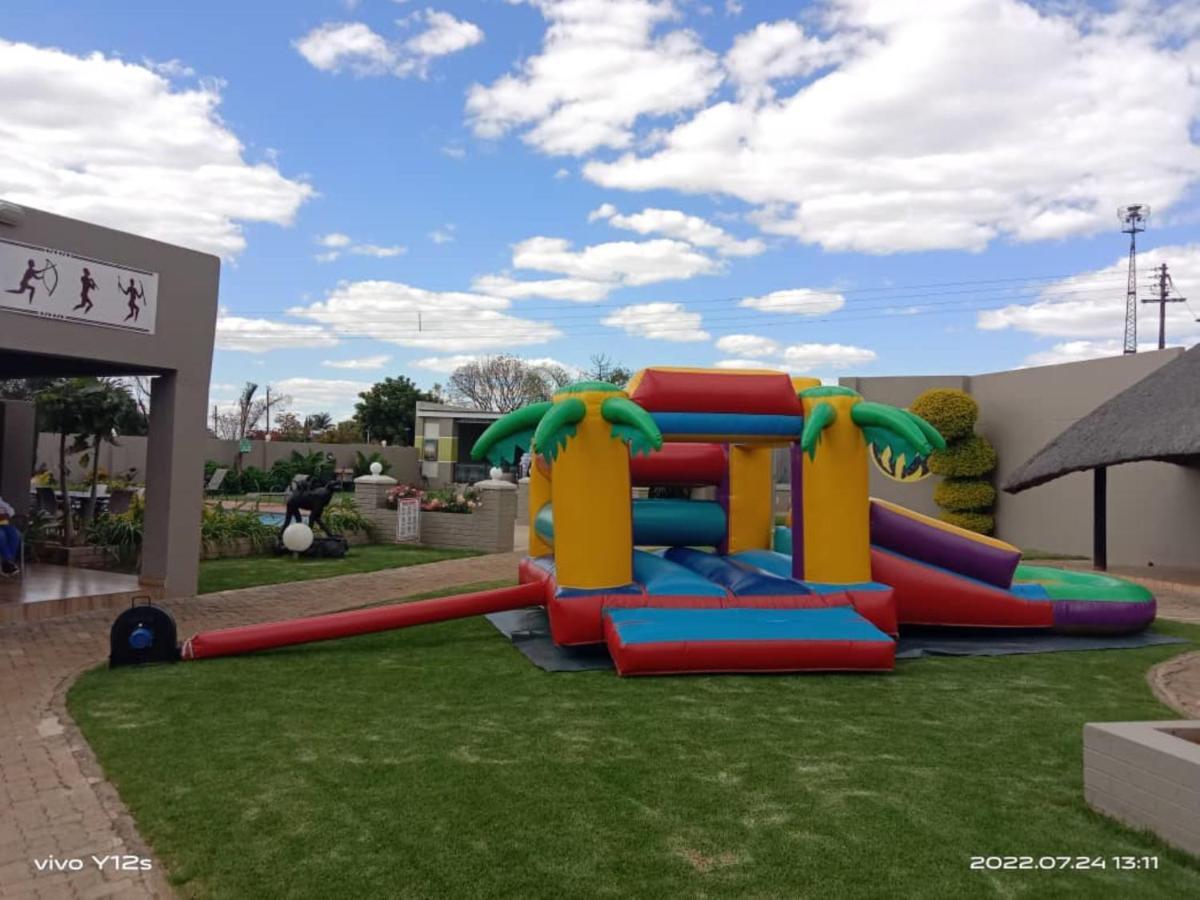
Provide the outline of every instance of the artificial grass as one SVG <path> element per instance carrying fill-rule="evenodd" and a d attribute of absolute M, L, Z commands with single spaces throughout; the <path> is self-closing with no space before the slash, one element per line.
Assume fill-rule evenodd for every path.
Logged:
<path fill-rule="evenodd" d="M 183 896 L 256 897 L 736 897 L 987 896 L 1176 897 L 1200 894 L 1200 862 L 1089 811 L 1082 798 L 1081 727 L 1087 721 L 1173 718 L 1145 686 L 1145 669 L 1186 647 L 900 662 L 892 675 L 722 676 L 622 679 L 610 672 L 547 674 L 535 669 L 485 621 L 472 619 L 261 654 L 174 666 L 89 672 L 69 691 L 68 706 Z M 1083 871 L 971 871 L 971 855 L 1104 856 L 1108 869 Z M 1110 856 L 1158 856 L 1158 871 L 1118 871 Z M 1163 622 L 1161 630 L 1200 640 L 1200 628 Z"/>
<path fill-rule="evenodd" d="M 480 555 L 477 551 L 428 547 L 399 544 L 353 545 L 343 559 L 323 559 L 293 558 L 290 554 L 207 560 L 200 562 L 198 593 L 206 593 L 261 585 L 323 578 L 416 565 L 443 560 Z"/>

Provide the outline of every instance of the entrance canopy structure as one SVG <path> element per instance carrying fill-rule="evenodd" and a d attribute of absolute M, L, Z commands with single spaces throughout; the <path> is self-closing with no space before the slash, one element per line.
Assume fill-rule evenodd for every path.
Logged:
<path fill-rule="evenodd" d="M 213 256 L 29 208 L 18 208 L 0 227 L 0 378 L 149 375 L 151 383 L 142 584 L 167 597 L 193 594 L 197 583 L 206 409 L 218 304 L 219 260 Z M 35 424 L 29 404 L 5 403 L 0 432 L 0 493 L 16 506 L 28 504 Z"/>

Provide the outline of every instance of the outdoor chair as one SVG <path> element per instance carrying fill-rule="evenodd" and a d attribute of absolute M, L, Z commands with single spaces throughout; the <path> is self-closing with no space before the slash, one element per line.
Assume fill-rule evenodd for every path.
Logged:
<path fill-rule="evenodd" d="M 208 493 L 213 493 L 219 491 L 228 472 L 228 468 L 216 468 L 204 489 Z"/>
<path fill-rule="evenodd" d="M 130 509 L 135 492 L 127 488 L 119 488 L 114 490 L 110 493 L 106 511 L 108 515 L 113 516 L 121 515 Z"/>
<path fill-rule="evenodd" d="M 36 488 L 36 508 L 40 511 L 55 518 L 59 515 L 60 507 L 59 497 L 55 489 L 47 486 L 41 486 Z"/>

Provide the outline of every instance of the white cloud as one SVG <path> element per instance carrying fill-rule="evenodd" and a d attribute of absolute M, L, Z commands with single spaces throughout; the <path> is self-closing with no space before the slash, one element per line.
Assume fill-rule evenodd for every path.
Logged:
<path fill-rule="evenodd" d="M 441 146 L 441 153 L 453 159 L 462 160 L 466 158 L 467 154 L 465 147 L 455 141 Z"/>
<path fill-rule="evenodd" d="M 337 73 L 347 70 L 359 76 L 390 74 L 400 77 L 415 75 L 422 78 L 427 76 L 430 64 L 436 59 L 466 49 L 483 41 L 484 35 L 479 26 L 442 11 L 427 9 L 401 20 L 401 25 L 424 24 L 423 29 L 405 40 L 390 41 L 362 22 L 332 22 L 322 24 L 294 42 L 295 48 L 308 62 L 320 71 Z"/>
<path fill-rule="evenodd" d="M 719 368 L 739 369 L 746 368 L 778 369 L 796 373 L 811 373 L 816 370 L 843 369 L 870 364 L 877 359 L 877 354 L 870 349 L 849 345 L 813 343 L 794 344 L 781 347 L 773 340 L 751 335 L 730 335 L 717 341 L 717 348 L 727 353 L 740 354 L 740 358 L 722 359 L 713 364 Z"/>
<path fill-rule="evenodd" d="M 427 28 L 403 43 L 404 59 L 397 74 L 415 72 L 424 78 L 432 60 L 464 50 L 484 41 L 484 33 L 476 24 L 458 19 L 446 12 L 426 8 L 423 13 L 413 14 L 412 21 L 423 21 Z"/>
<path fill-rule="evenodd" d="M 272 382 L 272 389 L 291 398 L 290 410 L 301 416 L 318 412 L 329 412 L 337 420 L 351 414 L 360 393 L 367 391 L 372 387 L 372 382 L 338 379 L 321 379 L 306 377 L 293 377 Z"/>
<path fill-rule="evenodd" d="M 611 282 L 600 282 L 571 278 L 560 278 L 523 281 L 500 275 L 486 275 L 475 278 L 472 284 L 473 289 L 486 294 L 514 299 L 524 299 L 536 297 L 574 302 L 594 302 L 604 299 L 616 286 Z"/>
<path fill-rule="evenodd" d="M 766 312 L 783 313 L 810 316 L 816 316 L 836 311 L 844 305 L 845 299 L 841 294 L 804 288 L 775 291 L 762 296 L 744 298 L 739 302 L 739 306 Z"/>
<path fill-rule="evenodd" d="M 1046 285 L 1032 303 L 1011 305 L 977 313 L 977 327 L 982 330 L 1000 330 L 1010 328 L 1040 336 L 1074 339 L 1029 358 L 1062 360 L 1079 354 L 1110 355 L 1104 351 L 1110 341 L 1123 340 L 1124 330 L 1127 260 L 1126 256 L 1105 267 Z M 1177 296 L 1200 297 L 1200 281 L 1194 273 L 1200 272 L 1200 248 L 1199 244 L 1158 247 L 1138 253 L 1139 299 L 1158 295 L 1146 288 L 1152 278 L 1152 269 L 1162 262 L 1167 263 L 1174 279 Z M 1189 344 L 1200 341 L 1200 327 L 1186 304 L 1167 304 L 1166 329 L 1169 345 Z M 1143 342 L 1157 338 L 1158 305 L 1138 303 L 1139 336 Z"/>
<path fill-rule="evenodd" d="M 515 74 L 505 75 L 489 85 L 473 85 L 468 94 L 466 112 L 477 135 L 497 139 L 510 131 L 529 126 L 522 139 L 545 153 L 583 154 L 601 147 L 624 148 L 632 145 L 634 126 L 641 117 L 672 115 L 698 106 L 723 80 L 716 55 L 704 47 L 693 31 L 661 28 L 679 15 L 672 0 L 529 0 L 549 23 L 540 54 L 523 60 Z"/>
<path fill-rule="evenodd" d="M 790 345 L 784 348 L 781 355 L 783 360 L 792 371 L 809 372 L 819 368 L 844 369 L 849 367 L 866 365 L 876 360 L 877 354 L 872 350 L 851 345 L 833 344 L 806 343 Z"/>
<path fill-rule="evenodd" d="M 560 168 L 555 171 L 553 176 L 556 180 L 560 180 L 568 178 L 571 174 L 569 170 L 565 168 Z"/>
<path fill-rule="evenodd" d="M 410 364 L 416 367 L 441 374 L 449 375 L 459 368 L 479 360 L 482 354 L 455 354 L 447 356 L 434 356 L 415 360 Z M 555 367 L 564 369 L 573 376 L 578 376 L 581 371 L 578 367 L 551 357 L 523 358 L 528 365 L 536 367 Z"/>
<path fill-rule="evenodd" d="M 215 345 L 217 349 L 244 351 L 257 353 L 268 352 L 272 350 L 332 346 L 338 344 L 338 339 L 324 328 L 314 325 L 286 323 L 262 318 L 249 318 L 231 315 L 223 307 L 219 312 L 216 324 L 216 338 Z"/>
<path fill-rule="evenodd" d="M 364 256 L 379 258 L 393 258 L 408 252 L 404 245 L 379 245 L 371 243 L 357 243 L 349 236 L 342 233 L 334 232 L 317 237 L 316 241 L 318 245 L 327 249 L 315 255 L 317 262 L 327 263 L 337 260 L 343 252 Z"/>
<path fill-rule="evenodd" d="M 758 239 L 738 240 L 723 229 L 710 223 L 701 217 L 686 214 L 678 210 L 647 208 L 636 214 L 622 216 L 612 204 L 606 203 L 589 214 L 588 221 L 607 220 L 611 226 L 645 235 L 656 234 L 686 242 L 699 247 L 712 248 L 722 256 L 748 256 L 760 254 L 766 249 L 765 243 Z"/>
<path fill-rule="evenodd" d="M 395 65 L 395 52 L 387 40 L 363 23 L 357 22 L 324 23 L 293 43 L 295 48 L 310 64 L 319 70 L 335 73 L 348 69 L 358 75 L 382 74 Z"/>
<path fill-rule="evenodd" d="M 846 51 L 845 41 L 838 39 L 827 41 L 807 35 L 799 23 L 789 20 L 782 20 L 771 23 L 761 23 L 752 30 L 737 36 L 731 48 L 725 55 L 724 64 L 742 97 L 761 102 L 774 97 L 773 81 L 804 76 L 842 59 Z"/>
<path fill-rule="evenodd" d="M 373 244 L 363 244 L 352 246 L 349 251 L 353 254 L 369 256 L 379 258 L 392 258 L 403 254 L 407 252 L 407 248 L 401 245 L 382 246 Z"/>
<path fill-rule="evenodd" d="M 456 238 L 456 225 L 448 223 L 447 224 L 428 233 L 428 235 L 431 241 L 436 244 L 443 244 L 453 242 Z"/>
<path fill-rule="evenodd" d="M 514 246 L 513 267 L 555 273 L 579 279 L 633 286 L 649 284 L 667 280 L 686 279 L 719 271 L 721 267 L 716 261 L 681 241 L 662 239 L 640 242 L 624 241 L 595 244 L 576 251 L 566 239 L 538 236 L 520 242 Z"/>
<path fill-rule="evenodd" d="M 772 339 L 756 335 L 742 334 L 734 334 L 720 337 L 715 344 L 720 351 L 738 356 L 758 358 L 776 354 L 779 350 L 779 343 Z"/>
<path fill-rule="evenodd" d="M 1195 78 L 1200 36 L 1177 16 L 1185 7 L 1134 15 L 1120 4 L 1112 14 L 1078 4 L 1029 4 L 1013 0 L 830 0 L 822 27 L 836 47 L 830 71 L 809 75 L 792 93 L 772 99 L 761 83 L 781 71 L 798 76 L 813 60 L 810 35 L 780 23 L 742 36 L 726 61 L 754 90 L 733 100 L 719 98 L 659 136 L 651 149 L 636 151 L 632 142 L 616 160 L 592 160 L 583 167 L 584 176 L 608 189 L 669 190 L 734 196 L 755 206 L 759 227 L 831 250 L 882 253 L 936 249 L 981 250 L 998 237 L 1024 241 L 1055 239 L 1110 229 L 1116 202 L 1130 196 L 1164 209 L 1184 198 L 1200 167 L 1193 127 L 1200 105 L 1200 79 Z M 609 119 L 597 112 L 572 122 L 582 133 L 608 125 Z M 525 111 L 544 127 L 555 108 L 531 106 Z"/>
<path fill-rule="evenodd" d="M 247 162 L 240 139 L 220 117 L 221 87 L 216 81 L 177 91 L 168 77 L 145 66 L 102 55 L 75 56 L 62 51 L 0 40 L 0 93 L 5 111 L 0 118 L 0 194 L 4 199 L 229 257 L 244 250 L 243 222 L 263 222 L 290 226 L 298 207 L 314 193 L 311 185 L 284 177 L 273 162 Z"/>
<path fill-rule="evenodd" d="M 338 360 L 324 360 L 321 365 L 331 368 L 350 370 L 378 370 L 384 368 L 390 361 L 392 357 L 386 353 L 364 357 Z"/>
<path fill-rule="evenodd" d="M 1116 339 L 1104 341 L 1079 340 L 1059 343 L 1046 350 L 1036 352 L 1027 356 L 1024 362 L 1024 366 L 1034 366 L 1053 365 L 1111 356 L 1120 356 L 1123 352 L 1123 341 Z"/>
<path fill-rule="evenodd" d="M 631 336 L 675 342 L 694 342 L 708 340 L 710 335 L 700 327 L 702 319 L 701 314 L 688 311 L 682 304 L 673 302 L 653 302 L 618 308 L 602 320 L 602 324 L 622 329 Z"/>
<path fill-rule="evenodd" d="M 474 293 L 432 291 L 393 281 L 368 280 L 341 283 L 322 301 L 288 310 L 289 314 L 320 323 L 339 335 L 370 338 L 403 346 L 428 348 L 446 353 L 505 350 L 514 347 L 543 343 L 561 336 L 561 332 L 547 321 L 518 318 L 504 313 L 511 302 L 505 298 Z"/>

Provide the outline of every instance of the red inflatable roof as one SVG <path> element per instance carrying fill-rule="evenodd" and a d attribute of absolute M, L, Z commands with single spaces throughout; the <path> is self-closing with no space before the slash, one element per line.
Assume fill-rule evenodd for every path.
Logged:
<path fill-rule="evenodd" d="M 693 369 L 689 368 L 647 368 L 636 374 L 627 387 L 629 396 L 650 412 L 699 412 L 802 416 L 803 409 L 791 380 L 786 373 L 774 371 Z"/>

